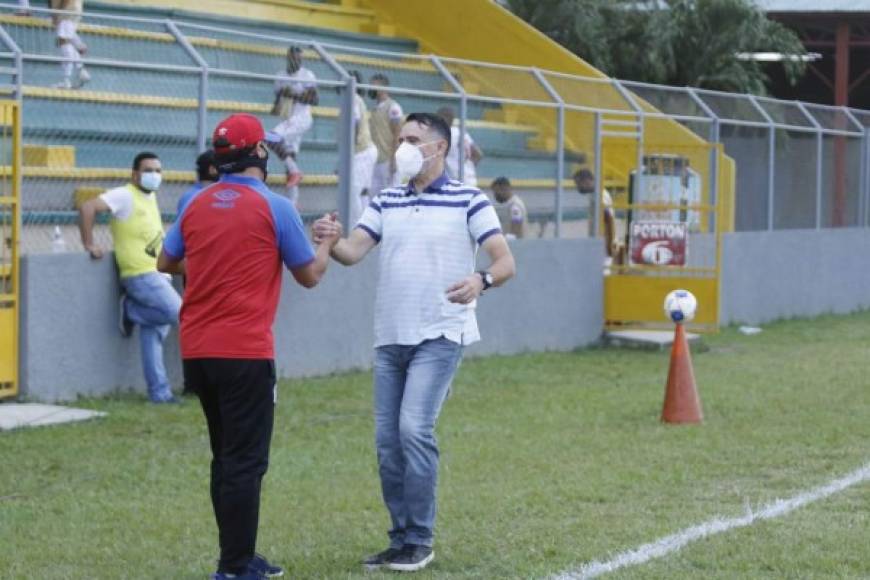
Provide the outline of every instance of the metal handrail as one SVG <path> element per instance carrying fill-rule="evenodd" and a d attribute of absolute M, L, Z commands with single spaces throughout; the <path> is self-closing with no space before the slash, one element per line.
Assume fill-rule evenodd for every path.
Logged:
<path fill-rule="evenodd" d="M 296 44 L 311 48 L 340 79 L 315 79 L 316 86 L 338 88 L 344 96 L 340 107 L 343 130 L 339 132 L 340 167 L 349 167 L 352 154 L 352 124 L 353 90 L 381 88 L 369 83 L 355 83 L 341 59 L 356 56 L 382 60 L 386 68 L 392 63 L 430 65 L 452 91 L 420 89 L 409 86 L 393 85 L 387 90 L 398 95 L 417 96 L 458 102 L 460 133 L 465 134 L 469 102 L 498 104 L 557 110 L 557 232 L 561 219 L 562 175 L 564 171 L 566 112 L 590 114 L 595 116 L 594 143 L 598 181 L 603 137 L 607 135 L 605 116 L 626 119 L 612 122 L 613 126 L 637 127 L 637 132 L 625 131 L 625 136 L 637 140 L 637 179 L 642 181 L 646 119 L 665 119 L 683 123 L 702 123 L 710 126 L 710 142 L 721 142 L 720 126 L 753 127 L 768 130 L 768 228 L 773 229 L 777 130 L 813 134 L 817 136 L 817 208 L 816 225 L 820 228 L 822 145 L 825 135 L 862 139 L 860 211 L 865 214 L 862 224 L 866 226 L 870 211 L 870 123 L 861 122 L 870 112 L 845 107 L 778 100 L 766 97 L 707 89 L 667 86 L 595 76 L 585 76 L 527 66 L 488 62 L 427 54 L 402 52 L 297 38 L 292 35 L 259 33 L 185 21 L 173 18 L 154 18 L 86 12 L 86 22 L 101 21 L 116 23 L 147 24 L 166 31 L 195 64 L 190 66 L 124 61 L 108 58 L 83 58 L 82 63 L 93 66 L 168 73 L 200 75 L 197 146 L 204 149 L 207 139 L 208 82 L 211 76 L 273 81 L 277 76 L 210 66 L 197 45 L 204 44 L 189 34 L 214 33 L 227 35 L 227 42 L 264 41 Z M 528 98 L 492 96 L 468 90 L 450 70 L 455 66 L 521 73 L 536 81 L 547 98 L 533 96 Z M 64 57 L 24 52 L 5 29 L 0 25 L 0 41 L 10 52 L 0 52 L 0 58 L 14 59 L 15 82 L 14 93 L 17 98 L 23 97 L 25 62 L 70 62 Z M 572 102 L 571 96 L 550 81 L 559 79 L 611 89 L 629 110 Z M 647 89 L 686 96 L 703 114 L 671 114 L 653 107 L 630 89 Z M 721 115 L 704 99 L 705 95 L 728 99 L 735 104 L 748 103 L 762 120 L 733 118 Z M 804 125 L 776 121 L 763 105 L 768 103 L 796 108 L 810 124 Z M 839 112 L 848 123 L 848 128 L 831 128 L 814 115 L 820 111 Z M 711 149 L 712 196 L 716 196 L 717 156 Z M 75 12 L 33 7 L 31 11 L 38 14 L 76 14 Z M 17 4 L 0 3 L 0 10 L 16 10 Z M 460 147 L 460 172 L 464 171 L 464 152 Z M 598 211 L 599 200 L 593 196 L 593 207 Z"/>

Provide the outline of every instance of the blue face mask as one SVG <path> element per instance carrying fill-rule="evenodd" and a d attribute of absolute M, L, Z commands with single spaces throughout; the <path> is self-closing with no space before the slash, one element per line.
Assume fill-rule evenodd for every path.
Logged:
<path fill-rule="evenodd" d="M 156 191 L 160 186 L 162 182 L 162 177 L 161 173 L 154 171 L 140 173 L 140 187 L 144 190 L 150 192 Z"/>

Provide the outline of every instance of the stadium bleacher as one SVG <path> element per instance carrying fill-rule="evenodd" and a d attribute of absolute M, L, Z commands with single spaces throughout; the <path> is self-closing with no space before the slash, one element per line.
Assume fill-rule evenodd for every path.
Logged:
<path fill-rule="evenodd" d="M 140 150 L 153 150 L 160 155 L 167 171 L 160 207 L 170 219 L 178 195 L 192 180 L 191 168 L 196 154 L 198 96 L 200 77 L 193 59 L 160 23 L 125 20 L 104 20 L 87 14 L 78 31 L 89 47 L 88 58 L 130 62 L 132 66 L 89 65 L 93 80 L 80 90 L 53 88 L 60 76 L 58 63 L 26 57 L 23 77 L 24 223 L 70 223 L 74 218 L 75 191 L 95 191 L 114 184 L 128 176 L 130 159 Z M 211 68 L 269 75 L 283 69 L 287 40 L 330 43 L 329 51 L 343 67 L 359 70 L 366 79 L 376 72 L 387 73 L 394 85 L 420 90 L 452 92 L 428 60 L 419 58 L 414 40 L 329 30 L 223 20 L 187 13 L 178 20 L 183 32 Z M 505 122 L 497 104 L 469 101 L 467 128 L 486 155 L 477 169 L 481 186 L 500 174 L 509 176 L 518 186 L 549 196 L 555 185 L 556 160 L 534 126 Z M 336 141 L 339 95 L 333 87 L 320 87 L 320 105 L 314 108 L 315 124 L 304 140 L 299 162 L 305 174 L 300 203 L 305 212 L 312 216 L 335 207 L 337 148 Z M 210 127 L 229 112 L 242 111 L 257 115 L 268 129 L 281 120 L 269 114 L 273 97 L 272 82 L 212 73 L 208 81 L 208 123 Z M 0 24 L 26 55 L 55 56 L 54 33 L 49 18 L 17 16 L 0 12 Z M 395 95 L 406 111 L 434 109 L 457 101 L 410 95 Z M 305 49 L 305 63 L 320 79 L 338 81 L 338 76 L 313 49 Z M 132 16 L 153 16 L 153 10 L 99 4 L 98 10 Z M 272 184 L 283 182 L 282 165 L 275 159 L 270 166 Z M 136 64 L 177 67 L 174 71 L 136 69 Z M 565 179 L 582 155 L 568 154 Z M 248 36 L 212 28 L 218 24 L 224 28 L 280 38 Z M 358 52 L 354 50 L 388 50 L 391 54 Z"/>

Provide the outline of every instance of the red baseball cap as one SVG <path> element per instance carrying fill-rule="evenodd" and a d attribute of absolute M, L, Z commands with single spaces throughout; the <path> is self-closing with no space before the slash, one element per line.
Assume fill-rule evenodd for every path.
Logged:
<path fill-rule="evenodd" d="M 254 147 L 258 143 L 265 140 L 265 133 L 262 125 L 258 118 L 250 114 L 241 113 L 230 116 L 220 122 L 216 127 L 213 134 L 213 144 L 216 155 L 226 155 Z"/>

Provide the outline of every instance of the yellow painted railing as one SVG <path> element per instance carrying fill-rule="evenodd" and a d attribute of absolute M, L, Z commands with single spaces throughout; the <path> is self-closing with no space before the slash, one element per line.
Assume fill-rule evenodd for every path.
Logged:
<path fill-rule="evenodd" d="M 20 141 L 20 107 L 15 101 L 0 101 L 0 157 L 11 160 L 10 170 L 0 176 L 0 398 L 14 397 L 18 394 L 19 386 L 19 321 L 20 293 L 19 280 L 20 275 L 19 262 L 20 185 L 21 150 Z"/>

